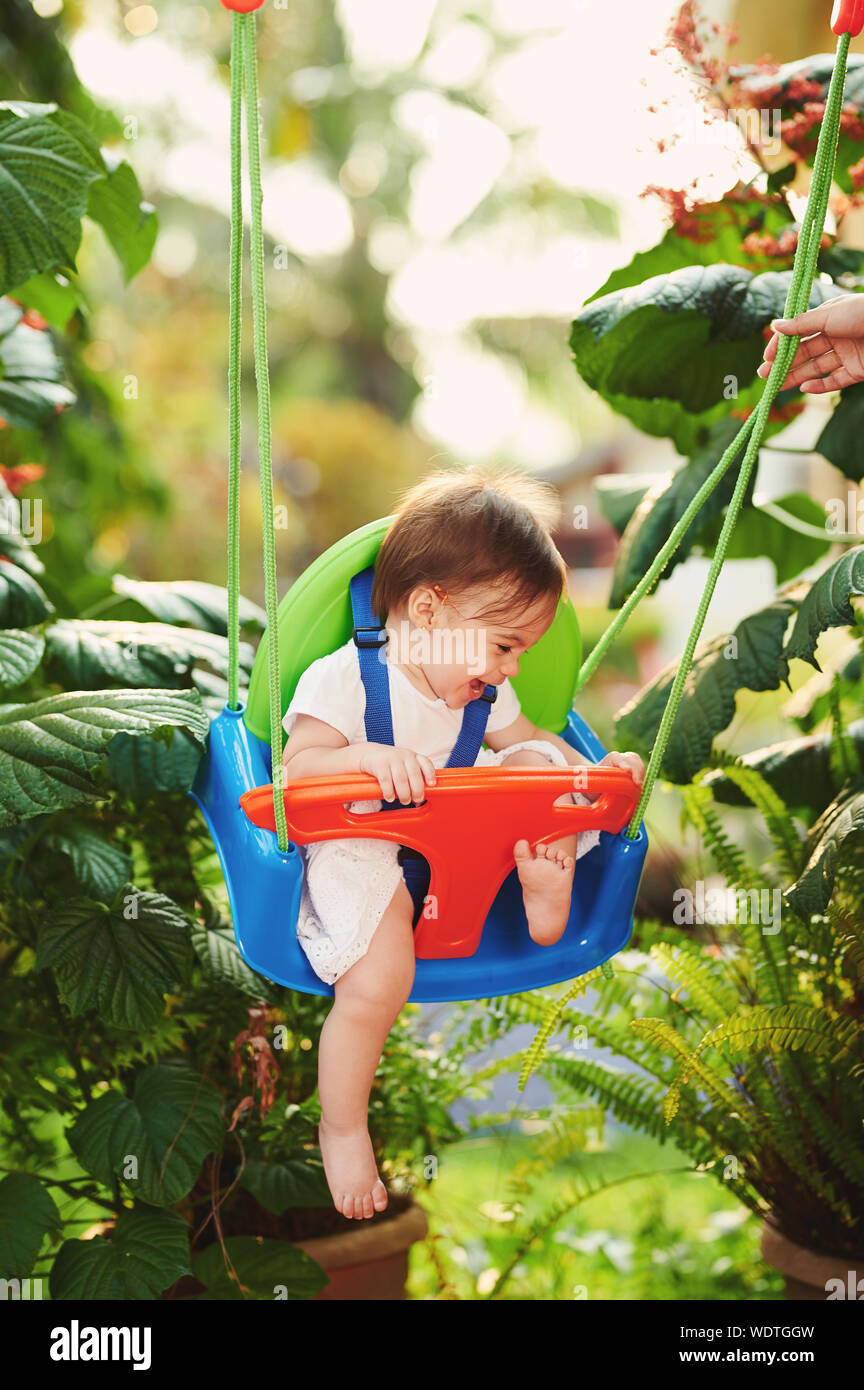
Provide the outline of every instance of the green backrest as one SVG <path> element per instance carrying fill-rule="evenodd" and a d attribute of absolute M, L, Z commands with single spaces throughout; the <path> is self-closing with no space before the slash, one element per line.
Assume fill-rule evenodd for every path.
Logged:
<path fill-rule="evenodd" d="M 299 577 L 281 601 L 278 611 L 278 633 L 280 648 L 282 712 L 286 710 L 301 674 L 312 662 L 342 646 L 352 634 L 353 624 L 349 588 L 351 577 L 374 562 L 393 517 L 389 516 L 356 529 L 317 558 Z M 553 623 L 538 643 L 521 657 L 519 674 L 512 682 L 523 711 L 537 726 L 558 733 L 563 730 L 572 704 L 583 651 L 577 616 L 568 596 L 563 596 Z M 263 634 L 252 669 L 245 718 L 246 725 L 255 736 L 269 744 L 268 633 Z"/>

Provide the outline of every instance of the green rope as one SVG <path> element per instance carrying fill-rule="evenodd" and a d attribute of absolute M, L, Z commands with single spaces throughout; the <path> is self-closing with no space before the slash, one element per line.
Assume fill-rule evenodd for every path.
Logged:
<path fill-rule="evenodd" d="M 243 234 L 242 211 L 241 165 L 242 81 L 241 15 L 233 11 L 230 66 L 231 116 L 230 135 L 231 199 L 229 298 L 229 353 L 228 376 L 229 418 L 229 459 L 227 569 L 228 705 L 233 712 L 239 708 L 239 489 L 241 430 L 240 420 L 242 257 Z"/>
<path fill-rule="evenodd" d="M 241 18 L 246 103 L 251 215 L 251 259 L 254 336 L 254 355 L 258 408 L 259 467 L 265 585 L 265 604 L 268 634 L 268 663 L 273 796 L 277 839 L 281 851 L 289 848 L 283 791 L 280 658 L 278 635 L 278 602 L 272 470 L 270 391 L 267 344 L 266 298 L 265 294 L 258 84 L 255 12 Z"/>
<path fill-rule="evenodd" d="M 628 838 L 635 839 L 663 759 L 690 670 L 696 646 L 743 501 L 774 400 L 785 379 L 801 338 L 780 334 L 777 352 L 758 405 L 750 418 L 753 423 L 736 486 L 726 514 L 699 606 L 665 709 L 645 775 L 640 798 L 626 833 Z M 839 36 L 834 68 L 816 154 L 806 209 L 802 223 L 783 317 L 793 318 L 808 308 L 821 242 L 836 157 L 850 37 L 849 32 Z M 740 449 L 741 433 L 727 451 Z M 676 530 L 683 533 L 680 522 Z"/>

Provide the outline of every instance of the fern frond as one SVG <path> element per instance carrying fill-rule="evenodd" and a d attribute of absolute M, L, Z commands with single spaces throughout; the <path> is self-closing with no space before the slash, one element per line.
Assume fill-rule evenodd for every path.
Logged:
<path fill-rule="evenodd" d="M 691 1072 L 701 1080 L 706 1090 L 712 1094 L 733 1113 L 738 1110 L 739 1102 L 734 1093 L 711 1068 L 702 1062 L 698 1054 L 679 1034 L 672 1026 L 662 1020 L 654 1018 L 640 1018 L 632 1020 L 630 1026 L 637 1032 L 654 1041 L 658 1047 L 676 1057 L 681 1063 L 679 1073 L 671 1084 L 664 1101 L 663 1110 L 666 1125 L 670 1124 L 679 1108 L 680 1087 L 689 1079 Z"/>
<path fill-rule="evenodd" d="M 700 1054 L 707 1049 L 724 1045 L 734 1051 L 743 1049 L 778 1048 L 791 1051 L 802 1050 L 838 1062 L 845 1053 L 862 1052 L 861 1030 L 857 1021 L 827 1017 L 822 1011 L 803 1004 L 776 1007 L 758 1006 L 740 1010 L 706 1035 L 697 1049 Z"/>
<path fill-rule="evenodd" d="M 577 979 L 564 994 L 550 1001 L 538 1032 L 526 1052 L 518 1083 L 518 1090 L 523 1091 L 529 1077 L 539 1065 L 545 1053 L 550 1038 L 556 1029 L 567 1004 L 584 993 L 587 989 L 602 973 L 598 967 Z"/>
<path fill-rule="evenodd" d="M 681 936 L 676 943 L 656 942 L 651 949 L 651 955 L 660 964 L 668 978 L 679 982 L 686 989 L 693 1004 L 708 1021 L 718 1022 L 727 1016 L 739 1002 L 732 990 L 726 988 L 716 978 L 715 973 L 703 952 L 703 947 Z"/>
<path fill-rule="evenodd" d="M 794 820 L 784 802 L 759 771 L 735 760 L 724 764 L 723 771 L 725 776 L 742 790 L 755 807 L 761 812 L 772 840 L 787 868 L 796 880 L 803 868 L 805 860 L 804 844 Z"/>
<path fill-rule="evenodd" d="M 728 883 L 735 887 L 749 889 L 758 887 L 744 856 L 741 850 L 729 840 L 717 816 L 711 789 L 700 784 L 692 784 L 681 788 L 684 812 L 707 846 Z"/>

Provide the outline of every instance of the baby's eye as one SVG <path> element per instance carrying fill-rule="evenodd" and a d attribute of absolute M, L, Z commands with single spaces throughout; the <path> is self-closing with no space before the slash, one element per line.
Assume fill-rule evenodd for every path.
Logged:
<path fill-rule="evenodd" d="M 496 644 L 499 646 L 499 650 L 505 654 L 511 652 L 511 647 L 502 645 L 500 644 Z"/>

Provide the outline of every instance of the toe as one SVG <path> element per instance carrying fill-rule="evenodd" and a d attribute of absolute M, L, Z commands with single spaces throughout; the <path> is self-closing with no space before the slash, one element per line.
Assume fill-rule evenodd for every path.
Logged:
<path fill-rule="evenodd" d="M 353 1212 L 355 1219 L 362 1220 L 364 1215 L 363 1210 L 363 1196 L 355 1196 L 354 1201 Z"/>
<path fill-rule="evenodd" d="M 372 1192 L 373 1202 L 376 1210 L 384 1210 L 388 1204 L 388 1195 L 383 1183 L 379 1180 L 373 1188 Z"/>
<path fill-rule="evenodd" d="M 531 858 L 531 852 L 529 843 L 524 839 L 517 841 L 514 847 L 514 858 L 517 860 Z"/>
<path fill-rule="evenodd" d="M 350 1194 L 346 1194 L 343 1198 L 342 1205 L 342 1212 L 343 1216 L 349 1219 L 353 1218 L 354 1205 L 353 1198 Z"/>
<path fill-rule="evenodd" d="M 365 1193 L 362 1200 L 363 1215 L 364 1219 L 372 1218 L 374 1210 L 371 1193 Z"/>

